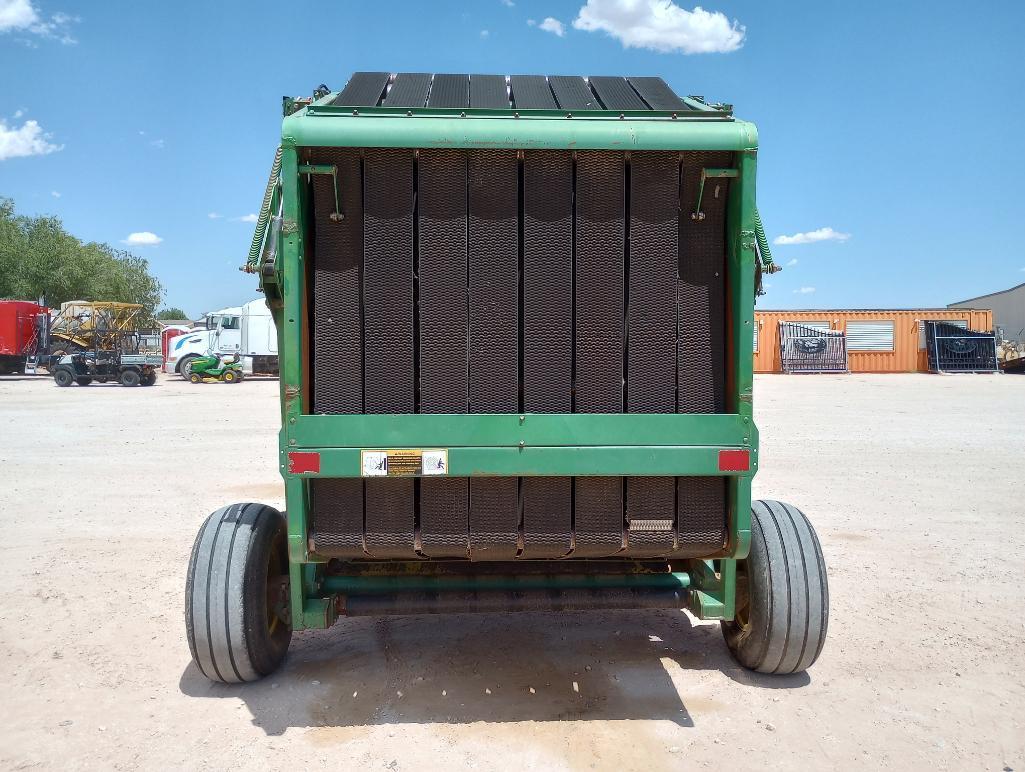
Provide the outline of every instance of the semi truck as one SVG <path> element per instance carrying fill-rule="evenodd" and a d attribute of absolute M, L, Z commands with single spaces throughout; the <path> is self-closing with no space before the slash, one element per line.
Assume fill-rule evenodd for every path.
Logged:
<path fill-rule="evenodd" d="M 221 354 L 239 354 L 242 358 L 243 369 L 246 374 L 278 374 L 277 335 L 269 308 L 261 297 L 238 307 L 224 308 L 206 315 L 206 329 L 195 329 L 173 338 L 169 342 L 164 367 L 165 372 L 178 374 L 187 380 L 191 374 L 190 365 L 194 360 L 212 353 Z"/>

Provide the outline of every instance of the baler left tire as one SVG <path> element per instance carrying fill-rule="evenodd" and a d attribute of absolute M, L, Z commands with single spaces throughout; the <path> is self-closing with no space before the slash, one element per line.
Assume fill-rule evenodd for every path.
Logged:
<path fill-rule="evenodd" d="M 815 662 L 822 650 L 828 626 L 828 588 L 825 562 L 819 541 L 811 524 L 800 510 L 786 503 L 760 500 L 752 503 L 751 551 L 747 559 L 738 561 L 736 611 L 735 620 L 722 622 L 722 631 L 731 654 L 740 665 L 760 673 L 791 674 L 804 671 Z"/>
<path fill-rule="evenodd" d="M 255 681 L 277 669 L 285 656 L 291 637 L 285 517 L 278 510 L 262 504 L 244 503 L 223 507 L 210 515 L 200 530 L 192 550 L 186 582 L 186 630 L 193 661 L 208 679 L 227 683 Z"/>

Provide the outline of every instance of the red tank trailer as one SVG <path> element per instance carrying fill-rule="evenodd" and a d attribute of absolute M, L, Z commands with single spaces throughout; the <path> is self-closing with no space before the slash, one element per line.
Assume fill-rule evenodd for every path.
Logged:
<path fill-rule="evenodd" d="M 31 301 L 0 300 L 0 375 L 23 372 L 27 357 L 38 352 L 48 316 L 48 308 Z"/>

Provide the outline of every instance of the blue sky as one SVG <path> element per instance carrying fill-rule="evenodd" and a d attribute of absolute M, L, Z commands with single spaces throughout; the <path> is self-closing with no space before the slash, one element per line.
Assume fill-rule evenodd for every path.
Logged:
<path fill-rule="evenodd" d="M 321 81 L 338 90 L 353 70 L 573 74 L 657 74 L 680 92 L 733 103 L 738 115 L 760 126 L 759 205 L 770 238 L 807 234 L 773 249 L 785 271 L 772 277 L 764 308 L 936 306 L 1025 282 L 1022 127 L 1025 123 L 1021 78 L 1025 71 L 1025 4 L 1018 2 L 772 2 L 741 0 L 704 2 L 707 15 L 695 16 L 691 1 L 665 8 L 665 0 L 487 0 L 433 3 L 81 2 L 73 0 L 0 0 L 0 158 L 0 195 L 14 197 L 20 213 L 56 213 L 79 238 L 120 244 L 132 234 L 155 234 L 160 243 L 130 247 L 147 258 L 167 289 L 165 302 L 196 314 L 256 297 L 254 278 L 237 272 L 247 253 L 253 225 L 241 219 L 257 211 L 279 132 L 281 95 L 309 94 Z"/>

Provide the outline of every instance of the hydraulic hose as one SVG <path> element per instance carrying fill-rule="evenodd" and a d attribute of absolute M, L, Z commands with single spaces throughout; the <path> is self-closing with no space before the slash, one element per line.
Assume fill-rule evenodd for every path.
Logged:
<path fill-rule="evenodd" d="M 267 227 L 271 214 L 270 210 L 274 191 L 278 183 L 281 160 L 281 148 L 279 147 L 276 152 L 267 184 L 254 233 L 250 251 L 244 271 L 250 273 L 256 272 L 264 241 Z"/>

